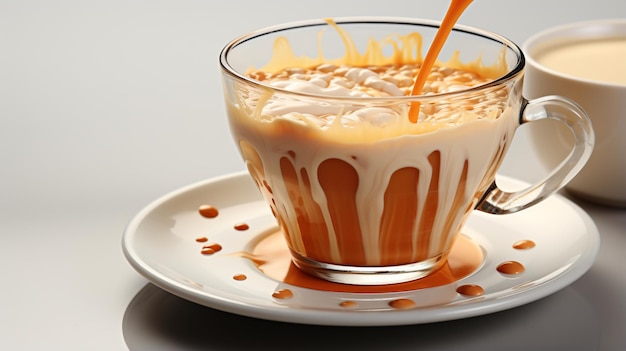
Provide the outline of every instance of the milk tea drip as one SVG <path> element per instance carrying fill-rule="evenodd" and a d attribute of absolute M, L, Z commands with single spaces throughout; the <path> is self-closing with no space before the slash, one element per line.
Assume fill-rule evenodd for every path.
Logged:
<path fill-rule="evenodd" d="M 397 98 L 410 95 L 412 83 L 420 68 L 420 58 L 397 52 L 389 58 L 372 63 L 371 56 L 349 54 L 338 60 L 307 61 L 308 67 L 288 58 L 296 56 L 290 53 L 283 55 L 282 61 L 293 64 L 279 69 L 273 63 L 262 69 L 251 69 L 248 75 L 266 87 L 238 82 L 235 99 L 226 102 L 232 131 L 250 172 L 271 208 L 294 256 L 321 262 L 349 266 L 398 266 L 420 261 L 443 261 L 465 220 L 491 182 L 513 136 L 517 119 L 511 115 L 520 109 L 519 87 L 500 85 L 489 87 L 484 85 L 501 73 L 502 61 L 493 67 L 461 64 L 456 55 L 446 64 L 440 63 L 432 70 L 422 92 L 418 123 L 412 123 L 408 117 L 411 101 Z M 413 33 L 410 41 L 400 36 L 396 51 L 407 50 L 411 43 L 421 43 L 418 33 Z M 449 94 L 476 86 L 485 86 L 463 94 Z"/>

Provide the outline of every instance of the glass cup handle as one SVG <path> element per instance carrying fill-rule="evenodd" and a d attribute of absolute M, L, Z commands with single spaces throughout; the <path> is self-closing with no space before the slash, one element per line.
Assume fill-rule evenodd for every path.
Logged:
<path fill-rule="evenodd" d="M 494 181 L 478 203 L 475 209 L 492 214 L 505 214 L 517 212 L 538 203 L 564 186 L 581 170 L 591 155 L 595 142 L 595 138 L 590 119 L 583 109 L 574 102 L 564 97 L 553 95 L 531 100 L 524 99 L 520 115 L 520 125 L 525 123 L 543 120 L 555 120 L 566 125 L 574 136 L 574 145 L 568 156 L 542 180 L 526 188 L 516 192 L 507 192 L 500 189 Z"/>

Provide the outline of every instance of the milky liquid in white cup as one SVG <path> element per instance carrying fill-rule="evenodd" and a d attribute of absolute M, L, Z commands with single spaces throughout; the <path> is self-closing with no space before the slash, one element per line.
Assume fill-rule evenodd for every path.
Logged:
<path fill-rule="evenodd" d="M 626 36 L 614 37 L 593 39 L 570 42 L 566 42 L 541 52 L 538 52 L 535 59 L 539 63 L 549 69 L 557 71 L 567 75 L 599 82 L 612 83 L 626 85 Z"/>
<path fill-rule="evenodd" d="M 582 170 L 566 187 L 569 192 L 585 199 L 608 205 L 626 206 L 626 96 L 626 19 L 617 19 L 575 23 L 552 28 L 537 34 L 526 41 L 523 47 L 528 61 L 524 91 L 525 96 L 530 99 L 548 95 L 559 95 L 571 99 L 580 105 L 590 116 L 597 139 L 591 158 Z M 553 167 L 569 152 L 572 142 L 571 134 L 559 125 L 545 128 L 531 129 L 529 133 L 540 159 L 547 168 Z"/>

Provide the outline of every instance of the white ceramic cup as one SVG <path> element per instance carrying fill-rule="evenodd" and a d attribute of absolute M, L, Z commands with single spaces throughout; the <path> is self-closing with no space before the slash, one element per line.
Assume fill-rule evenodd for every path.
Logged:
<path fill-rule="evenodd" d="M 528 39 L 523 46 L 527 61 L 524 95 L 530 99 L 548 95 L 559 95 L 571 99 L 580 105 L 591 118 L 596 137 L 596 145 L 589 161 L 579 173 L 565 188 L 574 195 L 600 203 L 626 207 L 626 26 L 626 19 L 608 19 L 575 23 L 555 27 L 541 32 Z M 551 168 L 570 152 L 573 139 L 563 126 L 555 125 L 530 129 L 529 134 L 541 160 L 547 168 Z M 558 50 L 564 50 L 567 45 L 588 45 L 583 49 L 559 54 L 567 56 L 567 62 L 560 61 Z M 576 60 L 586 61 L 598 69 L 587 72 L 574 64 Z M 611 54 L 593 58 L 601 52 L 598 47 L 603 45 L 614 50 Z"/>

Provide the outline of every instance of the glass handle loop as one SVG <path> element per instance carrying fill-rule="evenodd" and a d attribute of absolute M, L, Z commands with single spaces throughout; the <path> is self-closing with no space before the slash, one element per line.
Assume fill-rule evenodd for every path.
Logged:
<path fill-rule="evenodd" d="M 553 95 L 531 100 L 525 100 L 520 113 L 520 124 L 543 120 L 554 120 L 566 125 L 573 135 L 574 139 L 574 144 L 569 154 L 542 180 L 526 188 L 516 192 L 507 192 L 500 189 L 494 181 L 478 203 L 475 209 L 492 214 L 505 214 L 517 212 L 538 203 L 564 186 L 581 170 L 591 155 L 595 141 L 595 137 L 590 119 L 582 108 L 574 102 L 561 96 Z"/>

